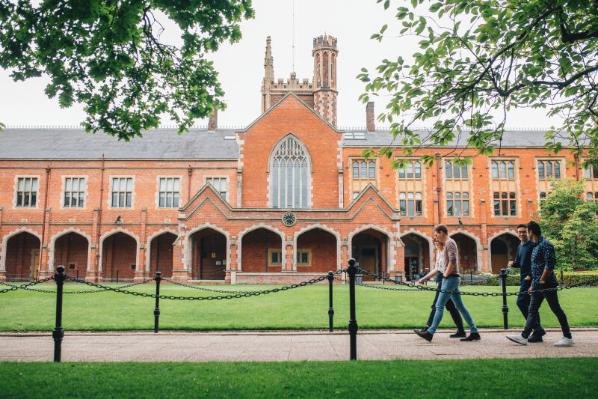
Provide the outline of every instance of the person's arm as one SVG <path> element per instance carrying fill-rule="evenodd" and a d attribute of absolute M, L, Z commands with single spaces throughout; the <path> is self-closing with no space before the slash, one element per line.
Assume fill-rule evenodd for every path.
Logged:
<path fill-rule="evenodd" d="M 448 265 L 447 265 L 443 274 L 445 278 L 455 273 L 456 269 L 457 259 L 457 249 L 456 244 L 453 243 L 455 242 L 447 242 L 446 245 L 446 249 L 448 256 Z"/>
<path fill-rule="evenodd" d="M 420 278 L 417 282 L 418 284 L 422 284 L 428 281 L 438 273 L 438 269 L 434 268 L 428 272 L 424 277 Z"/>
<path fill-rule="evenodd" d="M 521 268 L 520 261 L 520 247 L 518 247 L 516 253 L 516 257 L 514 261 L 509 262 L 508 267 L 519 268 Z M 521 244 L 520 245 L 521 247 Z"/>
<path fill-rule="evenodd" d="M 545 244 L 543 249 L 544 251 L 544 256 L 545 266 L 542 274 L 540 278 L 540 282 L 541 284 L 545 283 L 550 276 L 553 272 L 555 265 L 556 261 L 554 248 L 552 244 Z"/>

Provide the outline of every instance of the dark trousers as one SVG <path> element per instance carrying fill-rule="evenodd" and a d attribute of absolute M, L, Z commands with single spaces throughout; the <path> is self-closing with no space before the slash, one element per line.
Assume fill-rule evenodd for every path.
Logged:
<path fill-rule="evenodd" d="M 570 329 L 567 318 L 559 303 L 557 290 L 549 290 L 551 291 L 537 292 L 533 292 L 530 301 L 529 312 L 524 330 L 521 335 L 526 338 L 527 338 L 539 323 L 539 309 L 545 298 L 548 303 L 550 308 L 557 318 L 560 324 L 564 336 L 570 338 L 571 336 Z M 551 279 L 546 284 L 539 286 L 539 289 L 554 288 L 558 286 L 556 279 Z"/>
<path fill-rule="evenodd" d="M 456 306 L 453 301 L 449 299 L 445 307 L 449 312 L 457 328 L 458 332 L 464 332 L 464 327 L 462 318 Z M 431 326 L 435 315 L 436 309 L 436 305 L 440 292 L 436 291 L 435 297 L 433 302 L 431 306 L 431 312 L 428 320 L 426 325 L 427 327 Z M 441 287 L 441 281 L 438 282 L 438 289 L 442 288 Z"/>
<path fill-rule="evenodd" d="M 531 295 L 527 292 L 531 285 L 531 281 L 521 280 L 520 287 L 516 303 L 518 307 L 523 315 L 524 319 L 527 321 L 531 299 Z M 538 334 L 543 334 L 544 330 L 541 325 L 539 314 L 537 320 L 537 325 L 532 328 Z"/>

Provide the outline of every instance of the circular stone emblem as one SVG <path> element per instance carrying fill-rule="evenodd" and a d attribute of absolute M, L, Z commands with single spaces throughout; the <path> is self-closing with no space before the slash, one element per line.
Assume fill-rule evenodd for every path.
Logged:
<path fill-rule="evenodd" d="M 294 213 L 290 212 L 286 212 L 282 217 L 282 223 L 286 226 L 290 226 L 294 225 L 296 221 L 296 217 Z"/>

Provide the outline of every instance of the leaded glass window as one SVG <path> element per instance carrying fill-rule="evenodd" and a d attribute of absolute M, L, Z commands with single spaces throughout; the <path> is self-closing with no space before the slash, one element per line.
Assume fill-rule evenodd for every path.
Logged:
<path fill-rule="evenodd" d="M 270 203 L 273 208 L 310 208 L 310 159 L 305 146 L 292 135 L 288 135 L 278 143 L 271 157 L 270 190 Z"/>

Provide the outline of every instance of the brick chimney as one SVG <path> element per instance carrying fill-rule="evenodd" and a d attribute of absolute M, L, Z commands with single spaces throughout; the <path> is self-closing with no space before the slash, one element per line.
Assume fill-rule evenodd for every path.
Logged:
<path fill-rule="evenodd" d="M 374 102 L 368 102 L 366 106 L 366 122 L 367 132 L 371 132 L 375 131 L 375 119 Z"/>
<path fill-rule="evenodd" d="M 218 127 L 218 109 L 216 108 L 215 107 L 209 117 L 208 126 L 208 130 L 211 131 L 215 131 Z"/>

